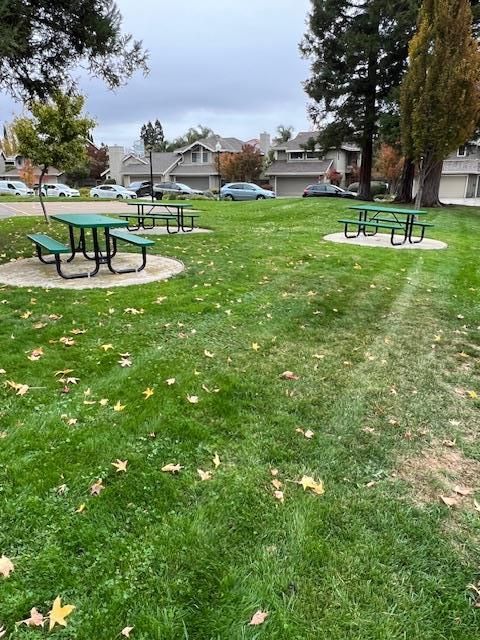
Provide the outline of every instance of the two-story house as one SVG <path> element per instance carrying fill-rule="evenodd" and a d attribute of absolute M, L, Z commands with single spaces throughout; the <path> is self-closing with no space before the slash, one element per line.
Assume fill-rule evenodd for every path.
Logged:
<path fill-rule="evenodd" d="M 315 139 L 318 134 L 317 132 L 301 132 L 287 142 L 278 144 L 272 147 L 274 160 L 271 165 L 266 169 L 265 173 L 270 179 L 274 190 L 278 196 L 299 196 L 308 184 L 325 181 L 329 171 L 336 171 L 341 174 L 341 186 L 348 184 L 348 178 L 354 167 L 360 163 L 360 148 L 353 144 L 343 144 L 338 148 L 322 153 L 318 144 L 310 145 L 311 141 Z"/>
<path fill-rule="evenodd" d="M 6 156 L 3 151 L 0 150 L 0 179 L 2 180 L 23 181 L 22 172 L 23 166 L 24 168 L 25 159 L 22 155 L 18 154 L 11 156 Z M 59 177 L 64 173 L 51 166 L 48 171 L 45 181 L 52 183 L 58 182 Z M 40 167 L 33 167 L 33 173 L 36 181 L 38 181 L 41 171 Z"/>
<path fill-rule="evenodd" d="M 441 200 L 458 200 L 465 199 L 480 198 L 480 141 L 474 141 L 461 146 L 444 160 L 440 184 L 439 195 Z"/>

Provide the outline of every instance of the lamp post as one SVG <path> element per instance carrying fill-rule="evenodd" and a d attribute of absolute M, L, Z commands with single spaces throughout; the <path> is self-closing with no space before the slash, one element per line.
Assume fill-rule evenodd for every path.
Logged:
<path fill-rule="evenodd" d="M 150 146 L 149 151 L 150 171 L 150 182 L 151 194 L 151 198 L 152 204 L 154 201 L 153 180 L 153 174 L 152 153 L 152 149 Z"/>
<path fill-rule="evenodd" d="M 217 140 L 217 142 L 215 146 L 215 150 L 217 154 L 216 159 L 217 157 L 218 184 L 218 200 L 220 200 L 221 178 L 221 169 L 220 160 L 221 144 L 219 140 Z"/>

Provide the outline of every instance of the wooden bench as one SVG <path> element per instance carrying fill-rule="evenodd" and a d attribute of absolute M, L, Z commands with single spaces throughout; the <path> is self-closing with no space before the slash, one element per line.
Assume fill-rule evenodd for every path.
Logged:
<path fill-rule="evenodd" d="M 155 228 L 155 220 L 162 220 L 166 221 L 167 233 L 172 234 L 178 233 L 181 229 L 185 233 L 193 231 L 194 227 L 194 219 L 198 218 L 200 214 L 184 213 L 182 219 L 179 214 L 163 213 L 150 213 L 146 214 L 120 214 L 118 217 L 128 220 L 131 218 L 137 220 L 137 226 L 128 225 L 128 230 L 133 231 L 141 228 L 146 230 Z M 190 224 L 188 228 L 186 228 L 182 221 L 186 218 L 190 220 Z M 151 226 L 145 226 L 145 220 L 148 219 L 152 222 Z M 176 229 L 173 230 L 170 225 L 171 221 L 175 222 Z"/>
<path fill-rule="evenodd" d="M 142 265 L 138 268 L 132 268 L 113 271 L 116 273 L 125 273 L 138 272 L 144 269 L 146 265 L 146 250 L 148 246 L 153 246 L 155 242 L 146 238 L 140 237 L 132 234 L 127 231 L 125 231 L 114 229 L 109 230 L 109 236 L 112 240 L 113 244 L 113 250 L 110 257 L 114 257 L 117 252 L 117 241 L 121 241 L 141 248 L 142 256 Z"/>
<path fill-rule="evenodd" d="M 345 224 L 344 231 L 345 237 L 350 238 L 358 237 L 363 230 L 365 236 L 372 236 L 376 234 L 379 229 L 389 229 L 391 232 L 390 240 L 392 245 L 396 246 L 404 243 L 404 240 L 399 243 L 394 241 L 395 231 L 401 231 L 405 232 L 405 226 L 391 221 L 387 222 L 382 222 L 374 220 L 367 221 L 361 220 L 341 219 L 337 221 Z M 353 235 L 347 233 L 349 224 L 357 227 L 357 233 Z M 366 227 L 375 229 L 374 233 L 368 234 L 365 231 Z"/>

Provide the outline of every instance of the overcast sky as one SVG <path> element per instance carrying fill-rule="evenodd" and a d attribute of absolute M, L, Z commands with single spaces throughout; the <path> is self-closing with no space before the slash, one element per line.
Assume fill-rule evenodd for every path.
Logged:
<path fill-rule="evenodd" d="M 86 109 L 99 123 L 94 133 L 95 141 L 129 146 L 137 139 L 142 122 L 159 118 L 167 138 L 173 138 L 192 126 L 200 124 L 207 125 L 223 136 L 234 136 L 248 141 L 264 130 L 274 134 L 277 124 L 293 125 L 296 131 L 310 128 L 306 114 L 307 98 L 300 83 L 308 77 L 308 63 L 300 58 L 298 46 L 304 32 L 310 0 L 197 0 L 181 0 L 177 3 L 154 0 L 116 0 L 124 18 L 124 29 L 143 41 L 150 54 L 150 73 L 146 78 L 138 72 L 125 86 L 115 92 L 108 91 L 100 80 L 82 78 L 79 85 L 87 98 Z M 0 121 L 8 121 L 22 108 L 0 93 Z"/>

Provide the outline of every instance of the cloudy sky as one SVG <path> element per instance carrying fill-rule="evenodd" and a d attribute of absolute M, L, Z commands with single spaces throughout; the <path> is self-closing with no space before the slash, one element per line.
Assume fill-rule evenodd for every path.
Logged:
<path fill-rule="evenodd" d="M 108 91 L 100 80 L 80 78 L 81 89 L 87 98 L 87 110 L 99 123 L 94 135 L 97 142 L 130 146 L 138 136 L 143 122 L 160 118 L 167 138 L 173 138 L 192 126 L 203 123 L 222 135 L 250 139 L 264 130 L 274 134 L 277 124 L 292 125 L 296 131 L 309 128 L 306 112 L 307 99 L 301 84 L 308 76 L 308 63 L 300 58 L 298 44 L 304 32 L 310 0 L 197 0 L 180 0 L 175 3 L 156 0 L 116 0 L 124 18 L 124 29 L 143 41 L 150 54 L 150 75 L 136 74 L 125 86 L 115 92 Z M 0 93 L 0 121 L 8 120 L 22 108 Z"/>

